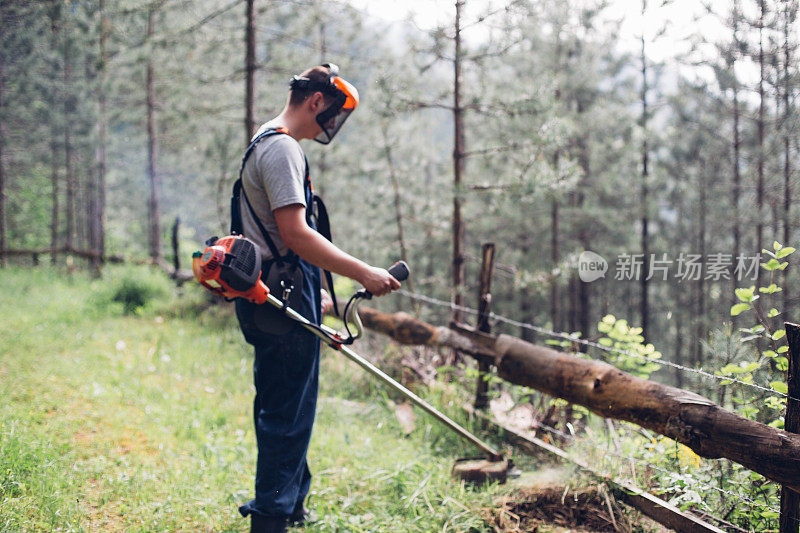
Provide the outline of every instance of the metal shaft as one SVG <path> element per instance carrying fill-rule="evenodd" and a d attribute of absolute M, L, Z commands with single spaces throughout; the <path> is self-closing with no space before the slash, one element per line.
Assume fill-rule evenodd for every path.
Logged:
<path fill-rule="evenodd" d="M 502 457 L 499 452 L 454 421 L 385 373 L 380 369 L 348 347 L 336 345 L 314 328 L 313 324 L 304 317 L 292 309 L 287 307 L 284 312 L 311 332 L 319 337 L 327 344 L 343 354 L 364 369 L 404 396 L 452 430 L 487 454 L 493 460 L 498 460 Z M 271 294 L 267 296 L 269 303 L 279 308 L 283 307 L 280 301 Z M 336 334 L 336 331 L 322 324 L 321 329 L 330 334 Z"/>

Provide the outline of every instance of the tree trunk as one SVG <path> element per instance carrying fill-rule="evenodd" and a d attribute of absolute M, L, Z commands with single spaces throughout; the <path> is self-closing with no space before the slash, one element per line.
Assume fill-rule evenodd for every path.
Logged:
<path fill-rule="evenodd" d="M 708 399 L 694 393 L 635 377 L 608 364 L 534 345 L 507 335 L 495 336 L 464 328 L 457 330 L 433 326 L 404 313 L 388 314 L 367 308 L 360 308 L 361 317 L 366 327 L 387 335 L 404 344 L 452 347 L 481 360 L 496 364 L 498 376 L 511 383 L 533 388 L 545 393 L 585 407 L 604 417 L 627 421 L 657 432 L 689 447 L 697 454 L 707 458 L 725 457 L 794 490 L 800 489 L 800 436 L 759 423 L 725 410 Z"/>
<path fill-rule="evenodd" d="M 763 248 L 764 208 L 764 179 L 765 149 L 764 145 L 765 135 L 765 109 L 766 101 L 764 85 L 766 74 L 765 69 L 764 36 L 763 38 L 766 11 L 765 0 L 759 0 L 760 11 L 759 22 L 759 64 L 760 74 L 758 86 L 759 102 L 757 125 L 758 137 L 757 170 L 756 205 L 757 218 L 756 233 L 756 248 L 759 254 Z M 759 267 L 756 282 L 757 286 L 761 275 Z"/>
<path fill-rule="evenodd" d="M 644 29 L 642 29 L 641 44 L 641 70 L 642 78 L 641 101 L 642 108 L 641 119 L 641 127 L 643 137 L 641 159 L 642 164 L 641 179 L 641 247 L 644 260 L 644 270 L 649 263 L 649 226 L 648 207 L 649 153 L 647 133 L 648 119 L 648 108 L 647 95 L 648 91 L 647 78 L 646 43 L 644 35 Z M 641 326 L 646 337 L 649 333 L 649 293 L 647 272 L 643 271 L 640 277 L 640 308 Z M 646 1 L 642 0 L 642 15 L 644 16 L 646 9 Z"/>
<path fill-rule="evenodd" d="M 587 218 L 584 212 L 584 205 L 587 191 L 591 191 L 592 168 L 590 164 L 588 143 L 585 137 L 581 136 L 578 141 L 578 158 L 583 173 L 576 199 L 577 212 L 575 218 L 578 222 L 577 238 L 582 250 L 589 250 L 591 246 Z M 576 330 L 581 331 L 583 338 L 590 337 L 591 295 L 591 284 L 581 280 L 574 270 L 573 275 L 576 292 L 574 302 L 576 310 Z M 585 111 L 585 105 L 579 100 L 578 109 L 580 117 Z"/>
<path fill-rule="evenodd" d="M 519 309 L 520 315 L 520 320 L 524 322 L 533 322 L 534 318 L 534 312 L 531 303 L 531 290 L 527 285 L 523 285 L 517 292 L 521 300 Z M 523 232 L 516 238 L 522 243 L 519 247 L 523 263 L 528 265 L 530 250 L 530 236 L 527 231 L 523 228 Z M 529 342 L 535 341 L 535 332 L 528 328 L 520 327 L 520 337 Z"/>
<path fill-rule="evenodd" d="M 571 333 L 580 330 L 579 309 L 579 291 L 578 286 L 580 282 L 576 271 L 570 270 L 567 287 L 568 295 L 568 328 Z M 571 213 L 570 219 L 572 223 L 569 227 L 570 231 L 570 237 L 580 242 L 580 236 L 582 221 L 581 210 L 582 198 L 583 176 L 575 189 L 569 192 L 568 197 L 569 212 Z M 578 155 L 580 165 L 585 174 L 586 165 L 585 150 L 582 136 L 580 134 L 571 140 L 575 151 Z M 576 116 L 581 120 L 584 109 L 580 94 L 574 97 Z"/>
<path fill-rule="evenodd" d="M 568 311 L 568 330 L 571 332 L 575 332 L 579 329 L 578 322 L 578 293 L 577 288 L 578 278 L 574 273 L 570 273 L 567 286 L 569 302 Z"/>
<path fill-rule="evenodd" d="M 695 302 L 696 306 L 695 317 L 695 328 L 694 337 L 692 340 L 692 363 L 696 366 L 701 366 L 703 362 L 703 357 L 701 341 L 705 336 L 705 280 L 702 272 L 695 284 L 696 290 Z M 705 161 L 701 161 L 698 186 L 699 197 L 698 214 L 699 218 L 698 225 L 698 251 L 701 257 L 701 262 L 705 260 L 706 254 L 706 177 L 705 172 L 707 171 Z"/>
<path fill-rule="evenodd" d="M 684 341 L 683 318 L 683 310 L 686 308 L 682 301 L 683 288 L 673 283 L 674 290 L 675 308 L 673 315 L 675 322 L 675 355 L 673 361 L 679 365 L 684 365 L 683 354 Z M 678 388 L 682 388 L 683 384 L 683 371 L 679 368 L 675 368 L 675 383 Z"/>
<path fill-rule="evenodd" d="M 591 288 L 590 283 L 584 282 L 578 278 L 576 281 L 577 283 L 578 295 L 578 318 L 579 329 L 582 333 L 583 338 L 591 337 L 591 330 L 592 326 L 591 321 Z M 588 249 L 588 247 L 585 243 L 582 248 Z"/>
<path fill-rule="evenodd" d="M 491 329 L 490 318 L 492 301 L 491 286 L 494 269 L 495 255 L 495 243 L 484 243 L 482 247 L 482 264 L 480 273 L 478 311 L 477 330 L 483 333 L 490 333 Z M 478 361 L 478 375 L 476 379 L 476 391 L 474 405 L 475 409 L 484 409 L 489 406 L 488 387 L 488 375 L 490 371 L 490 363 L 486 361 Z"/>
<path fill-rule="evenodd" d="M 386 123 L 382 122 L 381 128 L 384 144 L 384 154 L 386 158 L 394 196 L 395 217 L 398 237 L 398 243 L 400 248 L 402 260 L 408 262 L 408 252 L 404 235 L 403 218 L 401 206 L 401 197 L 399 180 L 394 160 L 391 149 L 391 143 L 389 139 L 388 128 Z M 412 280 L 408 279 L 404 282 L 407 286 L 409 291 L 414 292 L 413 283 L 408 283 Z"/>
<path fill-rule="evenodd" d="M 96 194 L 97 196 L 96 171 L 96 167 L 93 161 L 93 147 L 87 143 L 80 152 L 86 157 L 78 159 L 79 164 L 78 168 L 82 170 L 84 174 L 83 182 L 80 178 L 77 181 L 76 197 L 79 199 L 85 199 L 85 209 L 78 209 L 76 226 L 78 230 L 77 234 L 76 247 L 90 250 L 94 249 L 93 242 L 95 238 L 94 220 L 96 215 L 97 209 Z M 85 158 L 85 165 L 80 164 Z"/>
<path fill-rule="evenodd" d="M 84 219 L 84 224 L 80 225 L 86 238 L 84 249 L 97 250 L 98 230 L 97 221 L 99 209 L 99 183 L 97 159 L 98 141 L 98 134 L 92 138 L 90 134 L 89 142 L 85 143 L 86 162 L 85 171 L 86 176 L 85 183 L 85 195 L 78 198 L 85 198 L 86 212 Z M 99 57 L 92 57 L 91 54 L 85 54 L 85 63 L 86 80 L 96 93 L 98 80 Z M 95 275 L 99 274 L 99 262 L 93 258 L 89 263 L 90 268 Z M 93 117 L 94 121 L 92 128 L 98 130 L 98 106 Z"/>
<path fill-rule="evenodd" d="M 156 161 L 157 135 L 155 121 L 155 96 L 153 66 L 152 56 L 148 56 L 146 67 L 146 92 L 147 126 L 148 173 L 150 185 L 149 211 L 150 233 L 150 254 L 152 262 L 157 263 L 161 261 L 161 230 L 159 206 L 159 197 L 160 185 L 157 170 Z M 148 12 L 147 39 L 151 43 L 154 31 L 154 9 L 150 8 Z"/>
<path fill-rule="evenodd" d="M 176 217 L 173 224 L 172 231 L 172 235 L 173 267 L 174 271 L 173 274 L 173 278 L 177 278 L 180 271 L 180 254 L 179 245 L 180 223 L 180 218 Z"/>
<path fill-rule="evenodd" d="M 461 12 L 466 0 L 456 0 L 455 29 L 455 51 L 453 63 L 454 69 L 454 103 L 453 107 L 454 131 L 453 165 L 454 173 L 452 236 L 452 301 L 458 306 L 464 305 L 462 287 L 465 275 L 463 251 L 464 229 L 461 212 L 462 202 L 462 177 L 464 166 L 464 155 L 465 147 L 463 117 L 464 110 L 461 104 L 461 77 L 462 61 L 461 38 Z M 456 322 L 462 322 L 462 313 L 454 308 L 451 319 Z"/>
<path fill-rule="evenodd" d="M 247 0 L 246 5 L 246 32 L 245 39 L 246 49 L 245 72 L 245 130 L 246 136 L 245 145 L 249 144 L 256 130 L 255 111 L 255 76 L 257 68 L 256 59 L 256 55 L 255 0 Z"/>
<path fill-rule="evenodd" d="M 733 159 L 732 163 L 733 171 L 733 181 L 731 201 L 732 215 L 733 249 L 732 260 L 734 267 L 731 273 L 731 279 L 732 287 L 730 293 L 730 306 L 739 301 L 735 296 L 734 291 L 737 286 L 735 269 L 741 250 L 740 209 L 741 186 L 740 155 L 741 144 L 740 133 L 740 125 L 739 90 L 738 79 L 735 71 L 736 61 L 739 52 L 738 29 L 738 20 L 739 14 L 738 1 L 734 0 L 734 4 L 732 17 L 734 26 L 733 33 L 733 43 L 734 49 L 728 69 L 732 77 L 733 119 Z M 731 317 L 732 322 L 736 323 L 737 317 Z"/>
<path fill-rule="evenodd" d="M 97 252 L 97 258 L 92 260 L 92 265 L 98 268 L 103 264 L 105 253 L 105 231 L 106 215 L 105 211 L 106 195 L 106 174 L 107 170 L 106 157 L 107 132 L 106 99 L 106 72 L 108 60 L 107 45 L 110 29 L 110 21 L 105 11 L 105 0 L 99 0 L 100 32 L 98 67 L 99 72 L 98 91 L 98 120 L 97 124 L 98 136 L 95 157 L 97 172 L 97 190 L 95 219 L 93 220 L 95 240 L 92 244 L 92 250 Z"/>
<path fill-rule="evenodd" d="M 69 36 L 69 31 L 65 31 L 63 47 L 64 75 L 64 157 L 66 184 L 66 230 L 65 247 L 68 252 L 75 247 L 74 239 L 75 233 L 75 176 L 72 163 L 73 161 L 71 131 L 73 126 L 72 117 L 75 108 L 71 85 L 72 77 L 71 40 Z"/>
<path fill-rule="evenodd" d="M 791 115 L 790 96 L 791 85 L 789 67 L 791 59 L 790 48 L 790 7 L 788 2 L 784 2 L 783 49 L 783 92 L 782 96 L 783 104 L 783 116 L 781 122 L 784 158 L 783 171 L 784 182 L 783 223 L 783 244 L 788 247 L 791 243 L 791 220 L 790 216 L 791 204 L 791 176 L 792 172 L 790 151 L 791 147 L 789 132 Z M 782 296 L 783 300 L 782 309 L 784 313 L 788 312 L 789 294 L 788 274 L 784 269 L 782 277 Z"/>
<path fill-rule="evenodd" d="M 551 203 L 551 223 L 550 250 L 551 272 L 555 272 L 559 262 L 559 200 L 554 191 Z M 550 290 L 550 316 L 553 330 L 561 332 L 561 294 L 558 277 L 552 274 Z M 556 30 L 555 35 L 556 40 L 555 53 L 555 64 L 552 75 L 557 79 L 562 67 L 562 51 L 561 32 Z M 552 163 L 554 171 L 558 173 L 561 155 L 561 146 L 557 146 L 553 154 Z M 561 86 L 557 85 L 554 92 L 555 104 L 560 107 L 562 96 Z"/>
<path fill-rule="evenodd" d="M 3 104 L 4 81 L 4 63 L 3 50 L 0 48 L 0 267 L 4 267 L 6 263 L 5 251 L 7 247 L 6 235 L 7 231 L 6 196 L 5 150 L 6 129 L 4 103 Z M 3 26 L 5 23 L 5 17 L 0 16 L 0 42 L 2 42 L 3 36 Z"/>
<path fill-rule="evenodd" d="M 55 110 L 50 116 L 51 126 L 50 156 L 52 194 L 51 229 L 51 248 L 53 252 L 51 256 L 51 262 L 55 265 L 58 259 L 59 237 L 59 217 L 60 213 L 58 169 L 60 160 L 58 150 L 59 146 L 58 138 L 60 134 L 55 111 L 58 106 L 59 94 L 55 83 L 51 88 L 51 109 Z M 60 4 L 59 0 L 53 0 L 51 6 L 51 50 L 58 50 L 59 46 L 60 22 Z M 52 71 L 54 81 L 60 78 L 60 72 L 55 64 Z"/>
<path fill-rule="evenodd" d="M 315 11 L 318 15 L 320 20 L 319 25 L 319 46 L 320 56 L 319 63 L 323 64 L 328 61 L 327 42 L 324 6 L 321 2 L 315 2 Z M 328 157 L 328 150 L 321 150 L 316 157 L 318 172 L 320 176 L 325 176 L 328 169 L 327 159 Z M 326 190 L 325 179 L 316 186 L 319 188 L 319 193 L 324 199 Z M 409 284 L 409 290 L 413 290 Z"/>
<path fill-rule="evenodd" d="M 777 238 L 779 234 L 780 228 L 780 223 L 782 216 L 782 209 L 780 205 L 778 195 L 776 191 L 768 195 L 769 197 L 769 203 L 772 215 L 772 234 L 773 238 Z"/>
<path fill-rule="evenodd" d="M 554 198 L 551 202 L 551 226 L 550 255 L 552 271 L 555 272 L 559 259 L 558 236 L 559 238 L 559 206 L 558 199 Z M 557 331 L 561 331 L 560 308 L 560 300 L 561 296 L 558 276 L 554 274 L 551 278 L 550 295 L 550 315 L 553 329 Z"/>

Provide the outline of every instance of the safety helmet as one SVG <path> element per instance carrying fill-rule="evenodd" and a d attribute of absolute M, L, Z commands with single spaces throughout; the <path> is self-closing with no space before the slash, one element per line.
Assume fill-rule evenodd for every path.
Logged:
<path fill-rule="evenodd" d="M 321 133 L 313 139 L 322 144 L 329 144 L 348 117 L 358 106 L 359 98 L 358 92 L 354 86 L 342 78 L 338 76 L 338 65 L 329 63 L 321 65 L 329 69 L 330 76 L 328 81 L 315 81 L 303 76 L 294 76 L 290 82 L 290 89 L 298 90 L 318 91 L 334 98 L 333 103 L 316 116 L 316 121 L 322 129 Z"/>

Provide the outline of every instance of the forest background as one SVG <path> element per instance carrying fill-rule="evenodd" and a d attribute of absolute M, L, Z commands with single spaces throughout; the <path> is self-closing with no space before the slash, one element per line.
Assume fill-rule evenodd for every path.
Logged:
<path fill-rule="evenodd" d="M 9 261 L 3 250 L 62 248 L 135 258 L 164 258 L 172 220 L 181 218 L 184 251 L 227 228 L 229 191 L 249 132 L 282 108 L 288 78 L 316 62 L 335 61 L 362 92 L 362 104 L 335 144 L 306 147 L 317 187 L 331 207 L 336 243 L 374 264 L 388 264 L 402 255 L 415 269 L 413 289 L 432 297 L 462 299 L 476 290 L 481 242 L 498 243 L 498 277 L 494 287 L 494 311 L 558 330 L 594 336 L 599 319 L 609 313 L 643 327 L 645 337 L 675 362 L 702 365 L 708 354 L 702 343 L 729 318 L 735 288 L 754 284 L 754 256 L 774 242 L 794 242 L 797 139 L 797 2 L 736 0 L 681 7 L 673 2 L 531 2 L 459 3 L 458 37 L 454 20 L 427 29 L 412 22 L 387 21 L 345 2 L 271 2 L 3 2 L 0 77 L 0 261 Z M 580 281 L 577 259 L 585 249 L 598 253 L 609 263 L 604 279 Z M 800 286 L 790 268 L 779 272 L 784 290 L 777 295 L 790 317 Z M 694 25 L 672 23 L 675 12 L 695 12 Z M 253 13 L 253 31 L 247 35 L 247 13 Z M 447 14 L 448 3 L 438 2 L 435 12 Z"/>
<path fill-rule="evenodd" d="M 179 217 L 183 263 L 207 236 L 227 233 L 229 193 L 247 140 L 258 125 L 281 111 L 290 77 L 315 64 L 331 60 L 359 89 L 363 102 L 334 143 L 327 147 L 305 144 L 315 185 L 330 208 L 336 244 L 373 264 L 389 264 L 402 256 L 413 268 L 413 292 L 469 305 L 475 302 L 481 243 L 497 243 L 497 272 L 493 287 L 493 312 L 545 328 L 598 340 L 604 335 L 603 316 L 641 326 L 642 344 L 652 343 L 665 360 L 771 387 L 785 366 L 784 352 L 741 342 L 754 336 L 780 341 L 783 320 L 796 319 L 800 277 L 786 261 L 797 238 L 798 84 L 797 2 L 793 0 L 722 0 L 700 3 L 584 0 L 435 3 L 437 12 L 451 19 L 387 21 L 373 6 L 328 0 L 236 1 L 131 0 L 53 1 L 0 4 L 0 264 L 29 264 L 32 258 L 97 269 L 110 256 L 169 263 L 171 223 Z M 663 367 L 651 378 L 709 394 L 722 404 L 752 402 L 679 371 Z M 607 260 L 606 277 L 583 282 L 578 268 L 586 250 Z M 780 427 L 779 404 L 749 414 Z M 536 341 L 535 331 L 498 323 L 497 328 Z M 748 315 L 757 285 L 770 304 Z M 757 268 L 758 253 L 766 248 L 777 256 L 769 268 Z M 422 316 L 441 323 L 451 311 L 422 308 Z M 415 302 L 404 297 L 392 300 L 396 309 L 412 310 Z"/>

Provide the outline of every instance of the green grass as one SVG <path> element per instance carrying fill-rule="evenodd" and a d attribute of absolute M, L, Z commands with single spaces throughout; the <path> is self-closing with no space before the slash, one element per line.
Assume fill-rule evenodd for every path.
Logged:
<path fill-rule="evenodd" d="M 232 320 L 232 309 L 223 306 L 197 314 L 206 295 L 192 284 L 177 292 L 156 270 L 110 268 L 100 280 L 49 268 L 0 270 L 0 441 L 0 531 L 248 531 L 249 524 L 237 513 L 237 506 L 252 497 L 255 444 L 251 419 L 252 394 L 252 354 Z M 320 520 L 309 531 L 482 531 L 494 497 L 505 488 L 469 489 L 451 479 L 449 471 L 456 456 L 476 453 L 428 417 L 418 414 L 417 429 L 405 438 L 393 415 L 389 398 L 365 373 L 339 355 L 326 350 L 323 356 L 320 405 L 308 461 L 315 476 L 309 502 Z M 156 277 L 149 301 L 126 310 L 122 301 L 113 302 L 116 288 Z M 438 391 L 433 399 L 445 405 L 453 399 Z"/>

